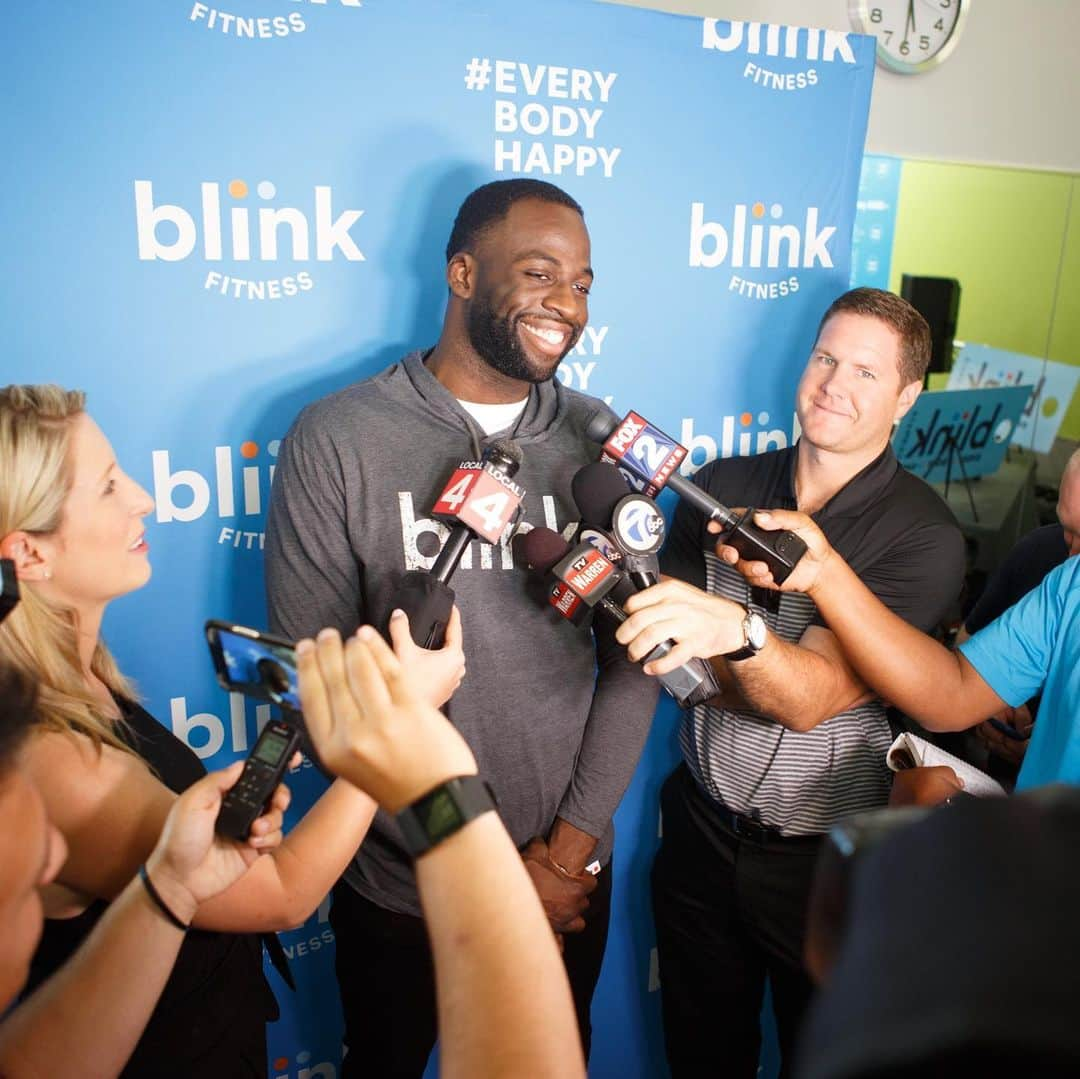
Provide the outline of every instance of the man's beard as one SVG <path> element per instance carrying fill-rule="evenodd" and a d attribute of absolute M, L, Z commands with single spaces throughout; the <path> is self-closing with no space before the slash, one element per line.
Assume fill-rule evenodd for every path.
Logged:
<path fill-rule="evenodd" d="M 466 320 L 466 328 L 470 343 L 475 351 L 490 367 L 509 378 L 522 382 L 539 383 L 548 380 L 576 342 L 579 335 L 574 327 L 565 349 L 556 361 L 544 361 L 544 366 L 529 357 L 523 348 L 513 320 L 497 315 L 486 299 L 475 298 L 469 305 Z"/>

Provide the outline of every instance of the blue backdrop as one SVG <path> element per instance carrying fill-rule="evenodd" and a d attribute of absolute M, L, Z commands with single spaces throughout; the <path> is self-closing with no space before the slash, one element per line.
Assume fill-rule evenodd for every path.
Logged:
<path fill-rule="evenodd" d="M 691 448 L 691 463 L 787 444 L 793 436 L 793 389 L 822 310 L 849 282 L 852 226 L 873 69 L 873 40 L 849 34 L 674 16 L 580 0 L 506 4 L 490 0 L 218 0 L 228 9 L 189 0 L 116 0 L 103 4 L 15 5 L 5 13 L 2 220 L 8 265 L 0 305 L 7 334 L 3 379 L 81 385 L 124 466 L 157 498 L 148 533 L 155 576 L 148 588 L 113 605 L 106 636 L 155 713 L 214 767 L 246 752 L 266 712 L 216 687 L 200 630 L 208 615 L 263 625 L 262 534 L 277 443 L 301 406 L 436 340 L 443 308 L 443 249 L 457 204 L 478 183 L 517 174 L 550 179 L 585 206 L 597 276 L 588 331 L 558 373 L 570 385 L 640 411 Z M 613 930 L 595 1009 L 593 1075 L 663 1075 L 646 873 L 657 836 L 656 790 L 675 757 L 673 709 L 664 707 L 621 810 Z M 332 975 L 332 937 L 324 906 L 303 927 L 283 935 L 301 990 L 294 997 L 275 980 L 285 1015 L 270 1033 L 272 1076 L 332 1078 L 340 1062 L 340 1021 Z M 309 804 L 320 782 L 309 768 L 293 778 L 297 806 Z"/>
<path fill-rule="evenodd" d="M 902 159 L 890 156 L 865 154 L 863 158 L 858 193 L 857 207 L 852 237 L 851 274 L 851 287 L 864 286 L 888 289 L 889 285 L 892 251 L 903 163 Z"/>

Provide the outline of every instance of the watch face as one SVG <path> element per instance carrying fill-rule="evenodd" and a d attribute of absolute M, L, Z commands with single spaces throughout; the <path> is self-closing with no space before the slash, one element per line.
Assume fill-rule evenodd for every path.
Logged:
<path fill-rule="evenodd" d="M 423 828 L 429 838 L 435 840 L 459 828 L 463 822 L 462 815 L 458 806 L 449 792 L 443 787 L 436 791 L 433 796 L 417 809 Z"/>
<path fill-rule="evenodd" d="M 849 13 L 853 27 L 858 31 L 877 36 L 877 61 L 889 69 L 904 74 L 918 73 L 934 66 L 946 58 L 955 46 L 972 0 L 849 0 Z"/>
<path fill-rule="evenodd" d="M 746 633 L 749 645 L 759 652 L 766 644 L 767 627 L 763 618 L 758 613 L 751 613 L 748 617 L 746 623 Z"/>

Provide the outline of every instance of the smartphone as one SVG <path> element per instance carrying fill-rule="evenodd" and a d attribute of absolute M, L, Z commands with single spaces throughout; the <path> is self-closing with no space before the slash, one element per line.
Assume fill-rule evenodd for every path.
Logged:
<path fill-rule="evenodd" d="M 297 711 L 301 710 L 294 648 L 292 642 L 243 626 L 211 619 L 204 627 L 219 684 L 224 688 L 261 700 L 266 700 Z"/>
<path fill-rule="evenodd" d="M 241 841 L 247 838 L 252 824 L 265 810 L 300 742 L 300 733 L 294 726 L 278 720 L 272 720 L 265 725 L 244 765 L 240 778 L 224 795 L 215 826 L 218 834 Z"/>

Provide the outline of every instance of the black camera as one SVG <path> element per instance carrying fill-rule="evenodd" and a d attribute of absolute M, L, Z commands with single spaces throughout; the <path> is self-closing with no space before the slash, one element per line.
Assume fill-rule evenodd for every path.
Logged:
<path fill-rule="evenodd" d="M 806 963 L 816 981 L 823 981 L 834 961 L 848 923 L 852 880 L 861 855 L 895 832 L 938 811 L 938 807 L 913 806 L 900 808 L 885 808 L 858 813 L 834 826 L 826 836 L 819 854 L 809 901 L 806 946 Z"/>

